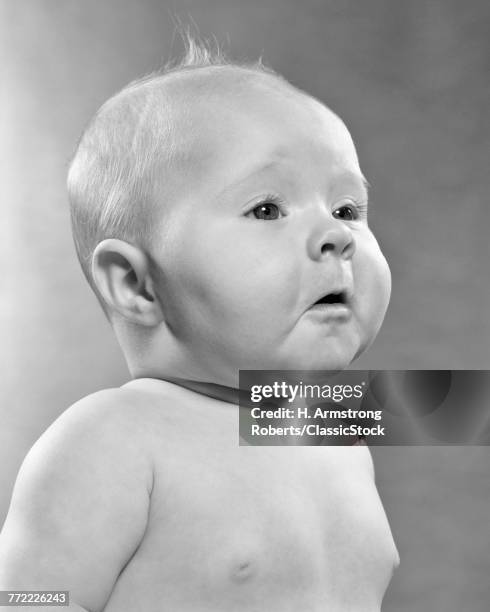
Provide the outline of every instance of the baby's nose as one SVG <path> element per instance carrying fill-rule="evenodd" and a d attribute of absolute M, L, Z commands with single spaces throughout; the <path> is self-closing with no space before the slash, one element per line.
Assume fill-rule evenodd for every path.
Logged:
<path fill-rule="evenodd" d="M 313 230 L 308 241 L 308 249 L 309 255 L 312 259 L 319 260 L 332 255 L 335 255 L 345 259 L 351 258 L 355 251 L 355 241 L 351 230 L 343 221 L 330 217 L 329 221 L 318 223 Z"/>

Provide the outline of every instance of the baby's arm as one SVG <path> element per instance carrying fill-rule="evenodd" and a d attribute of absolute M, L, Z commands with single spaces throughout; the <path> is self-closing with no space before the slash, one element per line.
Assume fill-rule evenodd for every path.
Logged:
<path fill-rule="evenodd" d="M 55 422 L 32 448 L 22 466 L 15 486 L 11 506 L 0 539 L 0 590 L 68 590 L 74 606 L 69 609 L 96 612 L 103 609 L 121 571 L 139 546 L 147 524 L 152 478 L 151 461 L 138 443 L 138 427 L 124 389 L 112 389 L 90 396 L 72 407 Z"/>

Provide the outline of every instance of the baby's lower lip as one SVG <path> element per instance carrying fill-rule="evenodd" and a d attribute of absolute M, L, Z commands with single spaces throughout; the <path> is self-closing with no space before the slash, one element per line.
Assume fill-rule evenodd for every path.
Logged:
<path fill-rule="evenodd" d="M 308 309 L 307 313 L 310 313 L 317 318 L 326 320 L 330 319 L 347 320 L 352 316 L 351 308 L 347 304 L 339 303 L 333 303 L 329 304 L 325 303 L 315 304 Z"/>

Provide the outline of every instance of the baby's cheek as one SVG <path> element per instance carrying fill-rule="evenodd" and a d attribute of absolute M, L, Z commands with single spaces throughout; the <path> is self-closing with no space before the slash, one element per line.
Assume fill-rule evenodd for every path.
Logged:
<path fill-rule="evenodd" d="M 377 255 L 376 259 L 378 263 L 377 268 L 377 279 L 380 292 L 380 296 L 386 304 L 386 308 L 390 299 L 391 291 L 391 273 L 388 262 L 379 248 L 377 246 Z"/>
<path fill-rule="evenodd" d="M 383 297 L 388 298 L 391 292 L 391 274 L 388 263 L 378 246 L 374 251 L 372 255 L 371 263 L 373 271 L 373 282 L 381 293 Z"/>
<path fill-rule="evenodd" d="M 291 287 L 291 276 L 294 272 L 294 266 L 290 265 L 281 258 L 279 253 L 264 252 L 264 249 L 252 248 L 248 244 L 240 248 L 240 244 L 235 241 L 227 248 L 223 248 L 221 253 L 215 260 L 215 264 L 210 274 L 213 278 L 213 284 L 217 287 L 221 286 L 229 297 L 248 301 L 250 305 L 263 301 L 285 299 L 284 293 Z"/>
<path fill-rule="evenodd" d="M 354 271 L 355 289 L 357 294 L 363 301 L 363 308 L 366 312 L 370 310 L 372 314 L 377 315 L 383 318 L 387 308 L 391 292 L 391 274 L 389 266 L 374 237 L 366 245 L 364 249 L 359 249 L 356 253 L 356 265 Z"/>

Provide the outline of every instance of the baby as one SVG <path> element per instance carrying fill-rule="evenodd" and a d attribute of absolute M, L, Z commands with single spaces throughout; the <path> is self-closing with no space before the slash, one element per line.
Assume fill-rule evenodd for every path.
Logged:
<path fill-rule="evenodd" d="M 7 520 L 0 538 L 0 589 L 70 590 L 70 610 L 121 612 L 304 612 L 377 611 L 399 557 L 374 482 L 372 461 L 367 446 L 238 446 L 238 408 L 233 401 L 240 369 L 342 370 L 367 348 L 378 332 L 389 301 L 391 273 L 367 222 L 367 188 L 350 134 L 341 119 L 321 103 L 262 65 L 231 64 L 193 43 L 182 65 L 131 84 L 103 105 L 82 136 L 68 175 L 75 242 L 81 264 L 111 323 L 133 378 L 120 388 L 98 392 L 71 406 L 36 442 L 20 470 Z M 342 303 L 317 305 L 319 298 L 333 293 L 342 295 Z"/>

